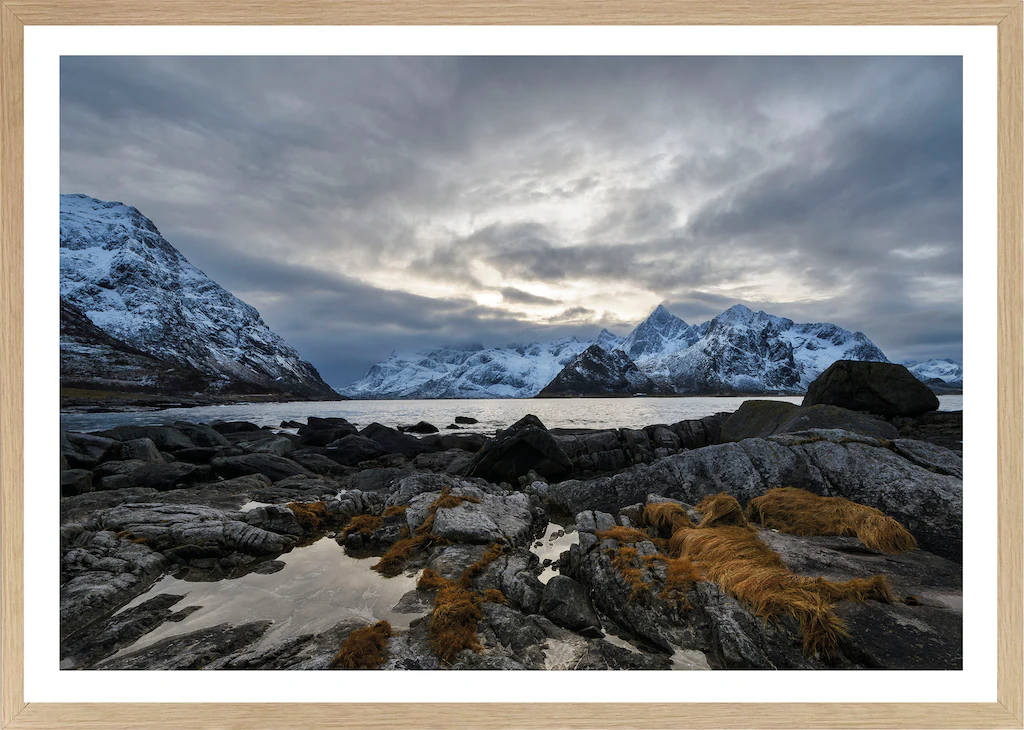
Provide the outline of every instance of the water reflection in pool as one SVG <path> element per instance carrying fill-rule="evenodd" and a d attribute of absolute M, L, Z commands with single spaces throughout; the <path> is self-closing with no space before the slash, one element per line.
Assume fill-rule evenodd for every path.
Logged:
<path fill-rule="evenodd" d="M 165 623 L 118 654 L 130 653 L 168 637 L 227 622 L 235 624 L 262 619 L 273 619 L 274 623 L 261 640 L 260 644 L 299 634 L 327 630 L 343 619 L 357 616 L 376 621 L 386 619 L 397 629 L 405 629 L 420 614 L 398 613 L 391 610 L 404 594 L 415 587 L 416 572 L 385 579 L 370 568 L 378 558 L 354 559 L 333 539 L 323 538 L 307 546 L 297 548 L 279 558 L 286 566 L 273 574 L 250 573 L 242 577 L 211 582 L 184 581 L 169 575 L 156 582 L 149 591 L 130 602 L 122 611 L 161 593 L 186 594 L 174 607 L 175 612 L 189 606 L 202 606 L 181 622 Z"/>

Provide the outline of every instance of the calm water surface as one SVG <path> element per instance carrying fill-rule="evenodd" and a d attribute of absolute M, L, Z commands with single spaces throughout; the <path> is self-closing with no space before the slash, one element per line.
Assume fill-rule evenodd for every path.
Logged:
<path fill-rule="evenodd" d="M 800 404 L 802 396 L 753 398 L 735 397 L 522 399 L 333 401 L 224 405 L 117 413 L 61 413 L 61 427 L 68 430 L 83 431 L 105 430 L 123 424 L 156 425 L 180 421 L 203 423 L 240 420 L 276 427 L 284 420 L 303 420 L 308 416 L 343 417 L 360 427 L 376 422 L 392 427 L 425 420 L 444 430 L 459 415 L 475 418 L 480 422 L 466 429 L 488 433 L 506 427 L 528 414 L 535 414 L 550 428 L 638 428 L 653 424 L 700 418 L 714 413 L 735 411 L 746 400 L 779 400 Z M 939 395 L 940 410 L 962 410 L 962 395 Z"/>

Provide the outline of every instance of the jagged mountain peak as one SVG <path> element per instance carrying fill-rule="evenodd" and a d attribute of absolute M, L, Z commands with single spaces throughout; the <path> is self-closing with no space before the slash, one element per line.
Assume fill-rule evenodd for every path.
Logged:
<path fill-rule="evenodd" d="M 699 339 L 698 330 L 670 312 L 660 303 L 657 308 L 626 337 L 621 346 L 622 350 L 638 363 L 648 358 L 683 349 Z"/>

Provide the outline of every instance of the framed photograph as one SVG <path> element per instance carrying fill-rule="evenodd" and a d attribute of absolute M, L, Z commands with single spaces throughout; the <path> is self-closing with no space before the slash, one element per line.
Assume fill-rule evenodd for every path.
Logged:
<path fill-rule="evenodd" d="M 1024 5 L 1018 2 L 727 7 L 698 3 L 590 7 L 583 16 L 569 4 L 453 7 L 353 4 L 130 3 L 0 0 L 0 455 L 3 727 L 280 727 L 298 722 L 351 727 L 1024 727 L 1022 563 L 1024 228 Z"/>

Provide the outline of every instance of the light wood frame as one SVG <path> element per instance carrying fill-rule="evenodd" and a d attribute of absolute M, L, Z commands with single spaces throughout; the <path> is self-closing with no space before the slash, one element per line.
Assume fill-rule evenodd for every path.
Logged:
<path fill-rule="evenodd" d="M 1024 194 L 1024 149 L 1022 91 L 1024 4 L 1017 0 L 651 0 L 641 3 L 618 0 L 593 0 L 585 5 L 569 0 L 479 0 L 458 3 L 437 0 L 0 0 L 0 523 L 2 699 L 0 703 L 0 728 L 223 728 L 272 729 L 302 725 L 325 727 L 495 728 L 680 727 L 692 728 L 873 727 L 904 728 L 1024 728 L 1024 661 L 1022 573 L 1024 463 L 1022 459 L 1024 282 L 1022 275 L 1022 201 Z M 663 704 L 437 704 L 339 705 L 321 704 L 29 704 L 24 703 L 23 464 L 23 31 L 25 25 L 202 25 L 255 23 L 262 25 L 325 24 L 353 25 L 490 24 L 557 25 L 593 24 L 790 25 L 998 25 L 998 475 L 998 680 L 995 703 L 959 704 Z"/>

